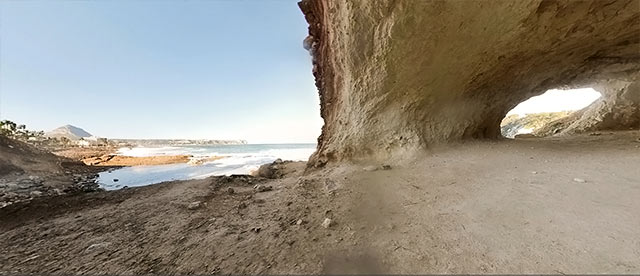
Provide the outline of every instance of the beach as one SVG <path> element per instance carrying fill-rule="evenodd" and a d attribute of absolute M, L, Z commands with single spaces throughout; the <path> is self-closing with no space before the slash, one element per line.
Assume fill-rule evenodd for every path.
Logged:
<path fill-rule="evenodd" d="M 238 145 L 169 145 L 139 146 L 115 148 L 106 154 L 100 147 L 96 151 L 95 156 L 91 156 L 88 149 L 79 149 L 84 155 L 75 154 L 71 156 L 84 156 L 81 161 L 90 166 L 119 167 L 105 170 L 98 175 L 97 182 L 102 188 L 109 190 L 119 189 L 125 187 L 134 187 L 148 185 L 168 181 L 195 179 L 202 179 L 210 176 L 238 174 L 249 174 L 257 169 L 261 165 L 278 160 L 306 161 L 315 149 L 316 144 L 242 144 Z M 68 155 L 73 150 L 68 150 L 64 152 Z"/>
<path fill-rule="evenodd" d="M 551 139 L 523 139 L 469 143 L 431 149 L 431 153 L 405 164 L 352 163 L 326 167 L 322 170 L 308 170 L 304 162 L 270 162 L 270 177 L 238 175 L 166 182 L 147 186 L 34 199 L 29 204 L 19 203 L 0 209 L 0 247 L 5 250 L 0 256 L 2 271 L 15 273 L 128 274 L 238 274 L 268 274 L 395 273 L 410 274 L 539 272 L 545 274 L 582 273 L 634 273 L 638 267 L 637 239 L 639 235 L 638 204 L 638 132 Z"/>

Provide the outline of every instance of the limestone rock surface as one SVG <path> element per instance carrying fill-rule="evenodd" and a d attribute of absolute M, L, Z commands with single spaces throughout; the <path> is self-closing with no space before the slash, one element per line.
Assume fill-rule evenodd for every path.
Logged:
<path fill-rule="evenodd" d="M 317 150 L 309 164 L 319 166 L 334 160 L 369 158 L 404 158 L 433 144 L 469 138 L 500 138 L 500 122 L 511 108 L 530 97 L 544 93 L 547 89 L 587 87 L 599 87 L 607 100 L 592 105 L 581 120 L 593 122 L 593 126 L 638 126 L 638 74 L 640 67 L 640 0 L 566 1 L 555 0 L 503 1 L 400 1 L 388 0 L 366 1 L 303 0 L 299 5 L 309 24 L 309 36 L 304 42 L 314 59 L 313 71 L 321 100 L 321 114 L 325 121 Z"/>

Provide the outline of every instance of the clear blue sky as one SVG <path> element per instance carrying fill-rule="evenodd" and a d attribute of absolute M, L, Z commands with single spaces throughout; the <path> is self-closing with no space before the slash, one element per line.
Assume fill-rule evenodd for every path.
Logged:
<path fill-rule="evenodd" d="M 76 125 L 98 136 L 116 138 L 184 138 L 247 139 L 252 143 L 273 142 L 315 142 L 323 122 L 319 115 L 319 102 L 311 71 L 311 59 L 301 44 L 307 32 L 307 25 L 295 1 L 153 1 L 0 1 L 0 117 L 28 125 L 29 129 L 48 130 L 66 124 Z"/>

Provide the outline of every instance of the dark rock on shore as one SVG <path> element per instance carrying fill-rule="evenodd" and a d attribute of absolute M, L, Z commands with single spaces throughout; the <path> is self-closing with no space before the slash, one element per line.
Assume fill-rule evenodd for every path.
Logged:
<path fill-rule="evenodd" d="M 287 165 L 295 161 L 284 161 L 280 159 L 276 159 L 274 162 L 260 166 L 258 170 L 253 174 L 258 177 L 263 177 L 269 179 L 276 179 L 281 178 L 285 175 L 295 171 L 295 169 L 292 170 L 291 166 Z"/>
<path fill-rule="evenodd" d="M 100 168 L 88 167 L 81 163 L 62 157 L 57 156 L 22 142 L 0 136 L 0 208 L 19 202 L 29 201 L 35 198 L 61 195 L 80 192 L 92 192 L 101 190 L 96 182 L 98 176 L 97 172 L 108 169 L 108 167 Z"/>

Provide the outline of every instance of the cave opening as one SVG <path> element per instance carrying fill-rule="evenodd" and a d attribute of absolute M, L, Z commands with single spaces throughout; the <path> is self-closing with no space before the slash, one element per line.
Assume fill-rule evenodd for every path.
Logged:
<path fill-rule="evenodd" d="M 535 131 L 550 123 L 566 117 L 573 113 L 583 109 L 592 104 L 602 96 L 600 92 L 592 88 L 581 88 L 577 89 L 569 89 L 565 90 L 559 89 L 555 89 L 549 90 L 540 95 L 532 97 L 522 102 L 509 111 L 503 119 L 500 124 L 502 136 L 512 139 L 519 135 L 530 135 L 539 136 L 543 135 Z"/>

